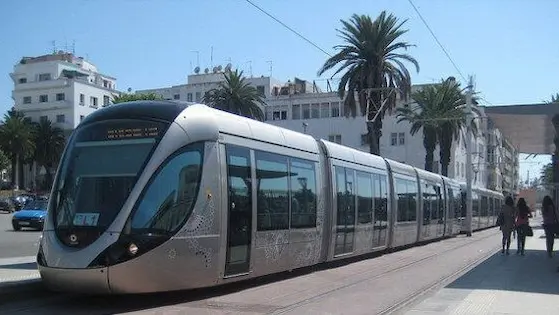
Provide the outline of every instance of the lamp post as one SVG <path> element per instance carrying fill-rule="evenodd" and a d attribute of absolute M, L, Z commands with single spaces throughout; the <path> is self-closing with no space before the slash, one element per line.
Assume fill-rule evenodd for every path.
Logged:
<path fill-rule="evenodd" d="M 467 114 L 466 123 L 466 182 L 467 186 L 466 193 L 466 232 L 467 236 L 472 236 L 472 170 L 472 156 L 471 158 L 472 150 L 472 130 L 471 125 L 472 121 L 472 92 L 473 86 L 472 77 L 470 76 L 468 85 L 466 93 L 466 116 Z"/>

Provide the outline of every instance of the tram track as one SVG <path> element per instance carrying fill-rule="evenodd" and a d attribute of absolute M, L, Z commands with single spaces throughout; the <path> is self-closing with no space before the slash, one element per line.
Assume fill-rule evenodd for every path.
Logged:
<path fill-rule="evenodd" d="M 324 298 L 337 292 L 369 281 L 373 281 L 416 266 L 436 258 L 464 248 L 470 246 L 477 244 L 495 236 L 495 232 L 478 239 L 461 244 L 448 250 L 431 254 L 421 258 L 390 269 L 371 277 L 363 276 L 363 274 L 359 274 L 360 281 L 350 281 L 357 276 L 347 278 L 347 283 L 304 300 L 288 305 L 270 313 L 273 314 L 284 314 L 293 311 L 298 308 Z M 449 275 L 444 276 L 418 290 L 413 291 L 404 298 L 376 314 L 390 314 L 404 308 L 419 298 L 448 281 L 451 281 L 464 274 L 483 261 L 494 254 L 496 250 L 500 246 L 496 246 L 482 256 L 472 260 L 455 272 Z M 364 274 L 370 274 L 378 270 L 372 270 Z"/>
<path fill-rule="evenodd" d="M 338 282 L 340 285 L 322 292 L 316 292 L 318 288 L 311 288 L 291 294 L 302 295 L 313 295 L 308 298 L 285 306 L 274 303 L 290 296 L 284 295 L 270 301 L 277 306 L 262 313 L 279 314 L 284 314 L 334 294 L 342 290 L 356 286 L 365 282 L 379 280 L 428 262 L 444 255 L 450 255 L 469 246 L 475 247 L 481 242 L 495 237 L 497 233 L 486 230 L 479 233 L 485 233 L 476 239 L 454 237 L 443 241 L 451 241 L 447 244 L 444 244 L 434 252 L 421 257 L 414 258 L 410 255 L 402 257 L 403 263 L 396 266 L 388 262 L 383 262 L 379 267 L 364 271 L 357 271 L 348 277 L 342 277 L 341 280 L 332 279 L 332 283 Z M 103 299 L 99 297 L 88 297 L 77 295 L 52 293 L 40 298 L 23 301 L 17 301 L 4 306 L 0 306 L 0 313 L 7 314 L 16 313 L 31 314 L 35 311 L 50 315 L 48 308 L 61 309 L 67 304 L 74 304 L 74 300 L 80 300 L 86 305 L 94 305 Z M 378 314 L 388 314 L 402 309 L 425 294 L 440 286 L 443 282 L 452 280 L 469 270 L 494 253 L 494 250 L 490 250 L 487 254 L 469 261 L 458 270 L 424 286 L 419 290 L 415 290 Z M 213 297 L 204 296 L 204 294 L 184 294 L 182 299 L 174 297 L 168 298 L 161 294 L 149 297 L 156 305 L 146 306 L 146 310 L 152 307 L 164 307 L 178 304 L 191 308 L 200 309 L 217 297 L 227 296 L 230 292 L 219 289 Z M 114 308 L 124 312 L 127 307 L 129 298 L 119 299 L 112 298 Z M 402 255 L 410 250 L 419 249 L 424 246 L 435 245 L 441 241 L 431 243 L 383 255 L 370 260 L 380 259 L 384 256 L 400 253 Z M 86 313 L 97 314 L 105 314 L 111 310 L 104 309 L 91 309 Z M 317 272 L 332 270 L 330 276 L 337 276 L 334 268 L 327 268 Z M 226 305 L 216 308 L 227 311 L 233 311 Z M 163 300 L 174 300 L 173 304 Z M 390 267 L 386 270 L 382 270 L 385 266 Z M 254 289 L 260 285 L 252 285 Z M 328 278 L 328 272 L 323 275 Z M 366 266 L 356 268 L 368 268 Z M 283 280 L 279 278 L 276 282 Z"/>

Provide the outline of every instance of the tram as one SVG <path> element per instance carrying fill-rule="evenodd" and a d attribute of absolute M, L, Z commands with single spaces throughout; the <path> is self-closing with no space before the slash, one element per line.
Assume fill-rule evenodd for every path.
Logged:
<path fill-rule="evenodd" d="M 37 256 L 38 268 L 44 283 L 52 290 L 104 294 L 144 293 L 208 287 L 228 283 L 455 235 L 464 229 L 464 184 L 437 174 L 300 133 L 224 112 L 201 104 L 187 104 L 170 101 L 138 101 L 113 105 L 96 111 L 85 118 L 71 135 L 56 174 Z M 474 187 L 474 228 L 479 229 L 494 226 L 503 194 Z"/>

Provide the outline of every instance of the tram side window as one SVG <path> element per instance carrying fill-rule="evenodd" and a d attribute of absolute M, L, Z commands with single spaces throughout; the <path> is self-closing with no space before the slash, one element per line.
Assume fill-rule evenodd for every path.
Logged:
<path fill-rule="evenodd" d="M 437 220 L 441 223 L 443 222 L 442 221 L 445 217 L 444 207 L 444 203 L 441 190 L 441 187 L 437 185 L 433 185 L 434 190 L 435 194 L 436 202 L 437 216 Z"/>
<path fill-rule="evenodd" d="M 491 198 L 488 199 L 489 205 L 489 216 L 491 217 L 495 215 L 494 208 L 494 198 L 489 197 Z"/>
<path fill-rule="evenodd" d="M 352 169 L 348 169 L 341 167 L 336 167 L 336 175 L 337 197 L 337 225 L 351 225 L 355 224 L 355 187 L 353 171 Z"/>
<path fill-rule="evenodd" d="M 480 202 L 479 195 L 476 193 L 472 192 L 472 215 L 473 217 L 477 217 L 480 215 L 479 206 Z"/>
<path fill-rule="evenodd" d="M 308 228 L 316 226 L 317 200 L 315 166 L 314 162 L 307 161 L 299 159 L 292 158 L 290 162 L 291 191 L 292 195 L 291 204 L 291 228 Z"/>
<path fill-rule="evenodd" d="M 423 186 L 423 199 L 422 197 L 423 205 L 423 224 L 426 225 L 430 224 L 430 220 L 436 216 L 436 213 L 434 213 L 433 202 L 432 203 L 433 197 L 432 185 L 426 182 Z"/>
<path fill-rule="evenodd" d="M 259 151 L 255 151 L 256 163 L 257 206 L 257 227 L 258 231 L 269 230 L 289 229 L 289 193 L 288 170 L 288 161 L 287 157 L 275 154 Z"/>
<path fill-rule="evenodd" d="M 397 203 L 398 205 L 397 222 L 412 222 L 417 220 L 417 215 L 416 211 L 417 205 L 417 191 L 416 182 L 397 178 L 395 179 L 396 185 L 396 194 L 398 199 Z"/>
<path fill-rule="evenodd" d="M 388 224 L 387 203 L 387 186 L 386 181 L 387 177 L 385 175 L 373 174 L 374 201 L 374 211 L 375 229 L 378 229 Z"/>
<path fill-rule="evenodd" d="M 482 196 L 481 199 L 481 203 L 480 216 L 483 217 L 487 217 L 488 215 L 488 200 L 486 196 Z"/>
<path fill-rule="evenodd" d="M 195 145 L 177 155 L 167 162 L 163 168 L 156 174 L 154 179 L 149 186 L 132 218 L 131 228 L 132 232 L 139 233 L 172 234 L 181 227 L 188 218 L 193 207 L 198 193 L 202 168 L 202 162 L 203 146 Z"/>
<path fill-rule="evenodd" d="M 358 208 L 358 224 L 367 224 L 372 222 L 373 214 L 373 188 L 371 180 L 371 174 L 363 172 L 357 172 L 357 192 L 358 200 L 357 204 Z"/>

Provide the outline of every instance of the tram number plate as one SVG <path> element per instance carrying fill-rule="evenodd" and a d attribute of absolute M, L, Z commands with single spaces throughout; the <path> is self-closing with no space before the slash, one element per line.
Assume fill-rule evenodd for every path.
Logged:
<path fill-rule="evenodd" d="M 19 222 L 20 225 L 30 225 L 30 222 Z"/>

